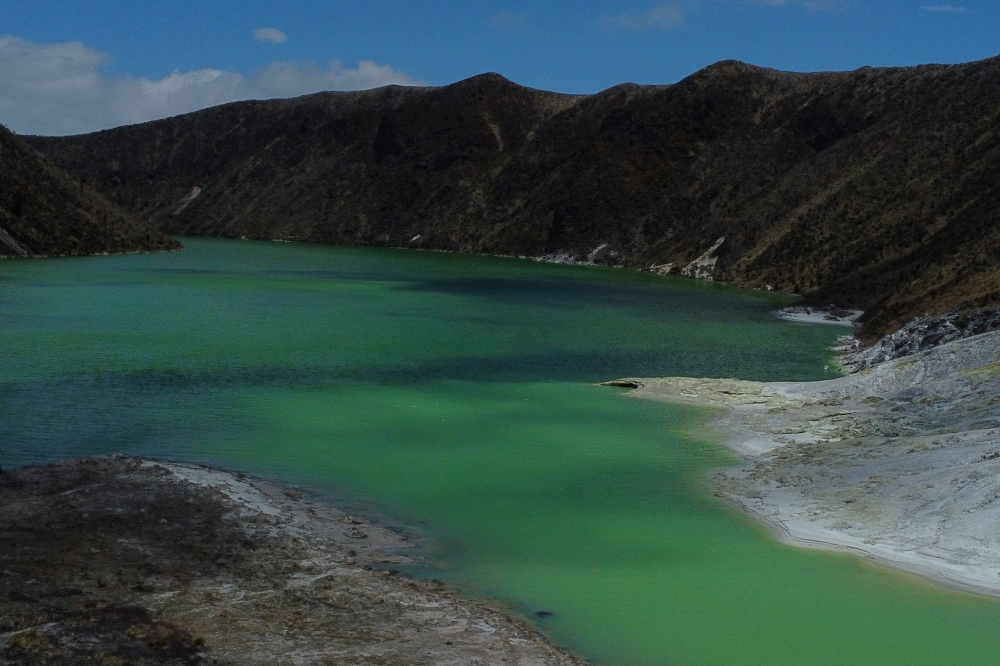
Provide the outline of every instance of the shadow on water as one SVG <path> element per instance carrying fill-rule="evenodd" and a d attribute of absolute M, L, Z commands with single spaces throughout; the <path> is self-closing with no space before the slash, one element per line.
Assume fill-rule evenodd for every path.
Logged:
<path fill-rule="evenodd" d="M 664 282 L 644 282 L 643 276 L 629 275 L 634 280 L 609 282 L 598 279 L 606 275 L 606 271 L 592 276 L 504 278 L 493 277 L 411 280 L 395 288 L 400 291 L 432 293 L 563 309 L 578 310 L 581 306 L 606 307 L 627 310 L 630 315 L 644 315 L 660 319 L 672 312 L 681 313 L 685 316 L 730 321 L 734 311 L 746 315 L 750 321 L 761 320 L 766 315 L 759 302 L 749 301 L 730 287 L 708 283 L 692 283 L 688 280 L 681 288 L 665 293 L 662 289 Z M 724 302 L 726 306 L 721 313 L 718 301 L 707 307 L 706 298 L 710 293 L 712 299 Z M 776 308 L 789 299 L 772 296 Z"/>
<path fill-rule="evenodd" d="M 107 394 L 157 397 L 169 393 L 194 393 L 242 387 L 306 390 L 344 388 L 359 384 L 413 386 L 443 381 L 460 381 L 480 383 L 567 382 L 596 383 L 626 376 L 683 376 L 692 375 L 742 378 L 761 381 L 778 380 L 772 368 L 790 359 L 788 349 L 727 349 L 720 345 L 717 349 L 598 352 L 562 352 L 528 353 L 481 357 L 445 357 L 426 362 L 351 364 L 325 366 L 228 366 L 194 369 L 170 369 L 69 373 L 34 381 L 7 382 L 2 384 L 5 398 L 2 408 L 17 413 L 18 396 L 30 396 L 35 399 L 44 394 L 86 397 L 91 400 Z M 705 373 L 706 355 L 711 355 L 713 372 Z"/>

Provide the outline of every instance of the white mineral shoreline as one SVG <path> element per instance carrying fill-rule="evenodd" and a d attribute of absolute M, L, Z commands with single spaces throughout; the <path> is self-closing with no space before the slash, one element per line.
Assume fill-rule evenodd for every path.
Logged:
<path fill-rule="evenodd" d="M 725 379 L 665 378 L 618 380 L 617 385 L 634 386 L 633 397 L 716 409 L 708 425 L 744 464 L 721 472 L 711 480 L 713 492 L 764 524 L 780 541 L 793 546 L 849 553 L 889 568 L 917 575 L 947 587 L 981 595 L 1000 596 L 1000 400 L 1000 333 L 988 333 L 948 344 L 917 355 L 889 361 L 867 371 L 827 381 L 796 383 L 764 383 Z"/>
<path fill-rule="evenodd" d="M 875 544 L 866 544 L 863 539 L 832 530 L 826 529 L 806 521 L 793 521 L 783 520 L 777 515 L 763 515 L 736 497 L 726 497 L 736 509 L 763 524 L 774 538 L 780 542 L 793 547 L 845 554 L 861 558 L 885 568 L 916 576 L 946 588 L 983 596 L 1000 597 L 1000 580 L 990 576 L 992 571 L 976 567 L 948 562 L 942 559 L 910 551 L 902 551 Z"/>

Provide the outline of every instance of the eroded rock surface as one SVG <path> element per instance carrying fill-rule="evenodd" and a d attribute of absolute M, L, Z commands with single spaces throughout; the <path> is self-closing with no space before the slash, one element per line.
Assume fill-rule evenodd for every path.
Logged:
<path fill-rule="evenodd" d="M 989 308 L 967 311 L 954 312 L 938 316 L 926 316 L 915 319 L 909 322 L 899 330 L 882 338 L 870 347 L 853 351 L 841 358 L 841 365 L 850 372 L 856 372 L 870 368 L 886 361 L 915 354 L 949 342 L 1000 329 L 1000 309 Z"/>

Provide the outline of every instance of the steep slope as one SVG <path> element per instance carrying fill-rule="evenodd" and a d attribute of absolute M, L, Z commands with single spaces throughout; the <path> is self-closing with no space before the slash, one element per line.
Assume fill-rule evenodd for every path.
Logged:
<path fill-rule="evenodd" d="M 564 252 L 584 257 L 603 245 L 598 260 L 636 268 L 711 277 L 737 284 L 800 293 L 810 299 L 866 309 L 865 334 L 875 336 L 920 313 L 996 303 L 1000 294 L 1000 227 L 996 224 L 1000 192 L 1000 59 L 967 64 L 815 74 L 782 73 L 727 60 L 671 86 L 622 85 L 592 96 L 567 96 L 527 89 L 491 73 L 441 88 L 387 88 L 359 93 L 324 93 L 291 100 L 237 103 L 175 118 L 76 137 L 30 138 L 34 146 L 117 202 L 172 232 L 401 246 L 524 255 Z"/>
<path fill-rule="evenodd" d="M 35 256 L 58 256 L 145 251 L 180 248 L 179 244 L 59 169 L 10 131 L 0 125 L 0 257 Z"/>
<path fill-rule="evenodd" d="M 290 100 L 234 103 L 175 118 L 81 136 L 54 139 L 30 137 L 30 141 L 62 166 L 83 177 L 120 204 L 151 219 L 168 232 L 267 238 L 292 238 L 326 242 L 401 245 L 423 230 L 429 246 L 470 251 L 483 233 L 484 187 L 546 118 L 574 101 L 573 97 L 528 90 L 496 75 L 485 75 L 444 88 L 426 89 L 391 86 L 366 92 L 323 93 Z M 462 232 L 463 220 L 473 226 Z"/>

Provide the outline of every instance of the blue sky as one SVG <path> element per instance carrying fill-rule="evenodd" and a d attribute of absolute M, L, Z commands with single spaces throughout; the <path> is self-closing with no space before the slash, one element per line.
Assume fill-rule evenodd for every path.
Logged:
<path fill-rule="evenodd" d="M 794 71 L 839 70 L 861 67 L 963 62 L 1000 54 L 1000 3 L 980 1 L 896 0 L 686 0 L 626 3 L 589 0 L 574 2 L 461 2 L 446 0 L 421 2 L 285 0 L 281 2 L 216 0 L 104 1 L 2 0 L 0 11 L 0 121 L 20 132 L 63 134 L 160 117 L 234 99 L 287 96 L 323 89 L 357 89 L 390 83 L 443 85 L 486 71 L 496 71 L 521 84 L 563 92 L 592 93 L 622 82 L 671 83 L 715 61 L 731 58 Z"/>

